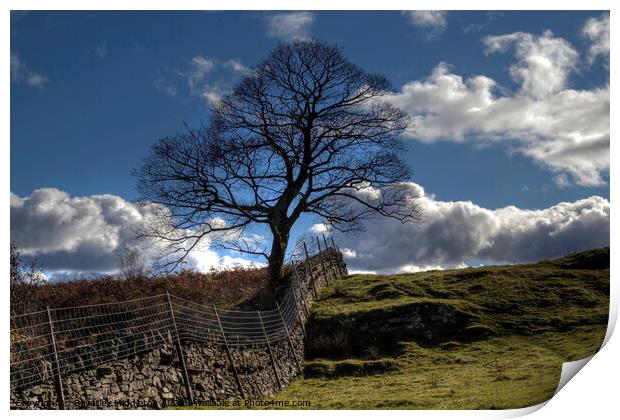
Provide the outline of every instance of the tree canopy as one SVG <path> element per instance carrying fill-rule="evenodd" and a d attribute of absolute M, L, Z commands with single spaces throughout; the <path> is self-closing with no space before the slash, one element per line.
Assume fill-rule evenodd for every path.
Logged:
<path fill-rule="evenodd" d="M 239 81 L 232 91 L 212 105 L 210 121 L 202 127 L 161 139 L 136 173 L 142 199 L 165 209 L 160 220 L 149 224 L 144 234 L 166 244 L 168 258 L 164 264 L 173 269 L 206 238 L 212 244 L 241 252 L 264 256 L 269 261 L 269 275 L 275 280 L 280 278 L 292 227 L 303 213 L 315 215 L 332 228 L 344 231 L 360 229 L 362 221 L 374 217 L 389 217 L 405 222 L 417 222 L 421 215 L 420 209 L 401 186 L 410 176 L 409 166 L 399 157 L 405 149 L 400 134 L 412 125 L 406 114 L 388 102 L 392 87 L 383 76 L 366 72 L 347 60 L 338 47 L 314 41 L 298 41 L 281 45 Z M 251 235 L 252 226 L 267 225 L 272 236 L 270 249 Z"/>

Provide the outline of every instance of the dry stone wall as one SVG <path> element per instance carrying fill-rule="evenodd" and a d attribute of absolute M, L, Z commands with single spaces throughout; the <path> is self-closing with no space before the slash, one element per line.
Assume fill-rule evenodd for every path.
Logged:
<path fill-rule="evenodd" d="M 178 348 L 172 340 L 159 348 L 100 365 L 95 368 L 76 371 L 61 378 L 64 409 L 122 409 L 161 408 L 173 405 L 211 405 L 219 401 L 238 398 L 256 398 L 270 396 L 291 382 L 299 373 L 299 362 L 304 357 L 304 324 L 317 291 L 336 276 L 347 274 L 342 254 L 332 247 L 322 253 L 296 266 L 293 284 L 297 306 L 297 320 L 289 332 L 290 340 L 283 338 L 264 344 L 256 344 L 228 346 L 230 359 L 225 345 L 212 343 L 207 344 L 181 340 L 180 345 L 189 381 L 189 396 Z M 11 409 L 50 409 L 59 408 L 59 385 L 52 380 L 23 389 L 11 389 Z"/>

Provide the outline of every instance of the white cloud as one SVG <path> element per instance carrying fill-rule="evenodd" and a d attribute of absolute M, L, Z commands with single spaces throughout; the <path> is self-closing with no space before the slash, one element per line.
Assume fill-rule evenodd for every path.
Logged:
<path fill-rule="evenodd" d="M 514 45 L 517 62 L 509 67 L 512 78 L 521 84 L 521 93 L 536 98 L 542 98 L 547 97 L 560 91 L 566 87 L 568 77 L 571 71 L 576 70 L 579 57 L 577 52 L 565 39 L 554 37 L 550 31 L 545 31 L 540 37 L 528 33 L 518 32 L 505 35 L 485 37 L 483 41 L 486 47 L 486 53 L 505 52 Z"/>
<path fill-rule="evenodd" d="M 228 91 L 227 88 L 217 84 L 204 84 L 199 95 L 199 96 L 206 100 L 207 103 L 213 104 L 220 100 Z"/>
<path fill-rule="evenodd" d="M 349 269 L 348 272 L 351 275 L 361 274 L 372 275 L 376 275 L 380 273 L 378 273 L 374 271 L 363 270 L 359 270 Z"/>
<path fill-rule="evenodd" d="M 237 257 L 232 257 L 228 255 L 220 256 L 215 251 L 209 250 L 199 251 L 193 252 L 188 255 L 188 262 L 189 266 L 201 272 L 207 272 L 214 270 L 230 269 L 236 267 L 240 267 L 263 266 L 264 264 L 258 264 L 246 259 Z"/>
<path fill-rule="evenodd" d="M 407 17 L 411 24 L 416 27 L 427 31 L 426 34 L 427 38 L 431 39 L 436 37 L 443 33 L 447 25 L 447 19 L 446 21 L 447 12 L 441 11 L 423 10 L 425 11 L 403 11 L 402 14 Z"/>
<path fill-rule="evenodd" d="M 414 118 L 417 130 L 408 136 L 423 142 L 446 141 L 491 141 L 504 144 L 511 150 L 529 157 L 542 166 L 564 176 L 570 175 L 575 183 L 587 186 L 596 186 L 604 184 L 602 176 L 609 168 L 609 86 L 587 90 L 575 90 L 567 87 L 568 76 L 575 67 L 577 60 L 576 52 L 566 41 L 553 37 L 548 31 L 539 37 L 522 33 L 484 38 L 488 52 L 506 51 L 510 46 L 515 45 L 517 62 L 510 67 L 510 73 L 520 85 L 519 92 L 511 93 L 499 88 L 494 79 L 481 75 L 465 78 L 452 72 L 448 64 L 440 63 L 427 78 L 406 83 L 390 100 Z"/>
<path fill-rule="evenodd" d="M 298 11 L 293 12 L 279 13 L 271 15 L 266 18 L 267 26 L 267 36 L 280 39 L 287 41 L 309 39 L 311 32 L 311 28 L 315 20 L 315 16 L 312 12 Z"/>
<path fill-rule="evenodd" d="M 216 61 L 210 58 L 206 58 L 202 56 L 195 56 L 190 61 L 190 65 L 188 70 L 182 74 L 186 79 L 192 94 L 199 94 L 203 86 L 203 84 L 208 74 L 216 68 Z"/>
<path fill-rule="evenodd" d="M 187 69 L 178 72 L 178 75 L 185 79 L 188 85 L 191 94 L 205 99 L 207 103 L 212 104 L 220 99 L 231 90 L 232 83 L 238 77 L 247 73 L 251 70 L 238 59 L 230 59 L 222 61 L 217 59 L 198 55 L 194 57 L 189 61 Z M 166 87 L 171 86 L 165 79 L 161 78 L 156 81 L 156 88 L 166 93 L 171 94 Z"/>
<path fill-rule="evenodd" d="M 41 88 L 48 82 L 48 79 L 44 76 L 29 69 L 16 53 L 11 52 L 10 57 L 11 71 L 11 81 L 13 82 L 26 84 L 32 87 Z"/>
<path fill-rule="evenodd" d="M 336 242 L 345 253 L 346 260 L 352 270 L 382 272 L 416 271 L 432 269 L 462 267 L 474 259 L 512 263 L 533 261 L 561 256 L 574 251 L 609 245 L 610 231 L 609 227 L 610 201 L 595 196 L 573 202 L 562 202 L 545 209 L 535 210 L 522 209 L 512 206 L 492 210 L 481 207 L 469 201 L 440 201 L 429 195 L 418 184 L 410 183 L 408 187 L 412 197 L 416 197 L 424 212 L 424 221 L 420 224 L 404 224 L 392 219 L 381 219 L 366 223 L 365 231 L 352 235 L 333 232 Z"/>
<path fill-rule="evenodd" d="M 345 258 L 355 258 L 357 255 L 355 251 L 351 249 L 347 248 L 340 249 L 340 250 Z"/>
<path fill-rule="evenodd" d="M 568 178 L 565 174 L 559 174 L 555 176 L 554 175 L 553 180 L 554 182 L 558 187 L 563 188 L 571 186 L 570 182 Z"/>
<path fill-rule="evenodd" d="M 319 233 L 324 233 L 328 232 L 328 228 L 326 224 L 320 223 L 316 224 L 315 224 L 311 227 L 311 231 L 314 233 L 321 234 Z"/>
<path fill-rule="evenodd" d="M 34 259 L 47 271 L 57 272 L 60 277 L 67 277 L 67 273 L 101 272 L 110 273 L 117 269 L 117 252 L 127 246 L 135 246 L 144 251 L 147 259 L 156 255 L 156 250 L 148 248 L 145 242 L 137 240 L 135 234 L 158 209 L 156 205 L 135 205 L 115 195 L 95 195 L 83 197 L 72 197 L 66 192 L 53 188 L 44 188 L 33 191 L 30 196 L 20 197 L 12 193 L 10 198 L 11 238 L 26 257 Z M 213 267 L 218 268 L 235 265 L 249 265 L 250 261 L 240 258 L 219 255 L 210 249 L 207 241 L 189 255 L 187 264 L 182 267 L 208 271 Z"/>
<path fill-rule="evenodd" d="M 223 62 L 223 66 L 237 73 L 241 74 L 245 74 L 249 72 L 251 68 L 249 68 L 243 64 L 240 60 L 236 59 L 230 59 Z"/>
<path fill-rule="evenodd" d="M 610 49 L 610 17 L 608 13 L 606 13 L 597 18 L 589 18 L 584 25 L 582 29 L 582 35 L 588 39 L 591 43 L 588 54 L 588 62 L 593 63 L 598 56 L 601 55 L 608 58 Z"/>

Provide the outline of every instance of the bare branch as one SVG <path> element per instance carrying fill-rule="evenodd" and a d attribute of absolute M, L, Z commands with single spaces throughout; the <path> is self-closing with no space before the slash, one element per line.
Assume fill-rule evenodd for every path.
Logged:
<path fill-rule="evenodd" d="M 279 278 L 292 226 L 305 213 L 314 214 L 335 228 L 346 231 L 360 228 L 363 220 L 375 217 L 390 217 L 405 222 L 418 222 L 422 216 L 418 205 L 398 186 L 410 177 L 409 169 L 400 157 L 405 148 L 400 135 L 412 125 L 407 115 L 387 102 L 391 87 L 384 77 L 366 72 L 348 61 L 337 47 L 314 41 L 300 41 L 290 44 L 282 44 L 238 83 L 231 94 L 224 97 L 213 106 L 212 119 L 207 126 L 160 140 L 137 172 L 139 189 L 143 199 L 167 209 L 160 224 L 155 224 L 145 235 L 169 244 L 169 250 L 178 255 L 175 267 L 203 239 L 216 246 L 268 258 L 270 275 L 275 279 Z M 268 227 L 273 237 L 270 253 L 246 237 L 249 228 L 258 225 Z M 363 192 L 380 191 L 372 197 Z"/>

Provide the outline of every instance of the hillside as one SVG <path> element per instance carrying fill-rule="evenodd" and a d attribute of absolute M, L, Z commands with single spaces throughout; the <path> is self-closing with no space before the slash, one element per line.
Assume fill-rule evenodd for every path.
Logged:
<path fill-rule="evenodd" d="M 535 264 L 485 267 L 395 275 L 352 275 L 338 280 L 322 290 L 307 325 L 309 344 L 304 365 L 304 375 L 274 397 L 279 400 L 309 400 L 312 408 L 486 409 L 518 408 L 537 404 L 551 398 L 557 385 L 563 362 L 584 358 L 598 351 L 606 332 L 609 300 L 609 248 L 603 248 Z"/>

